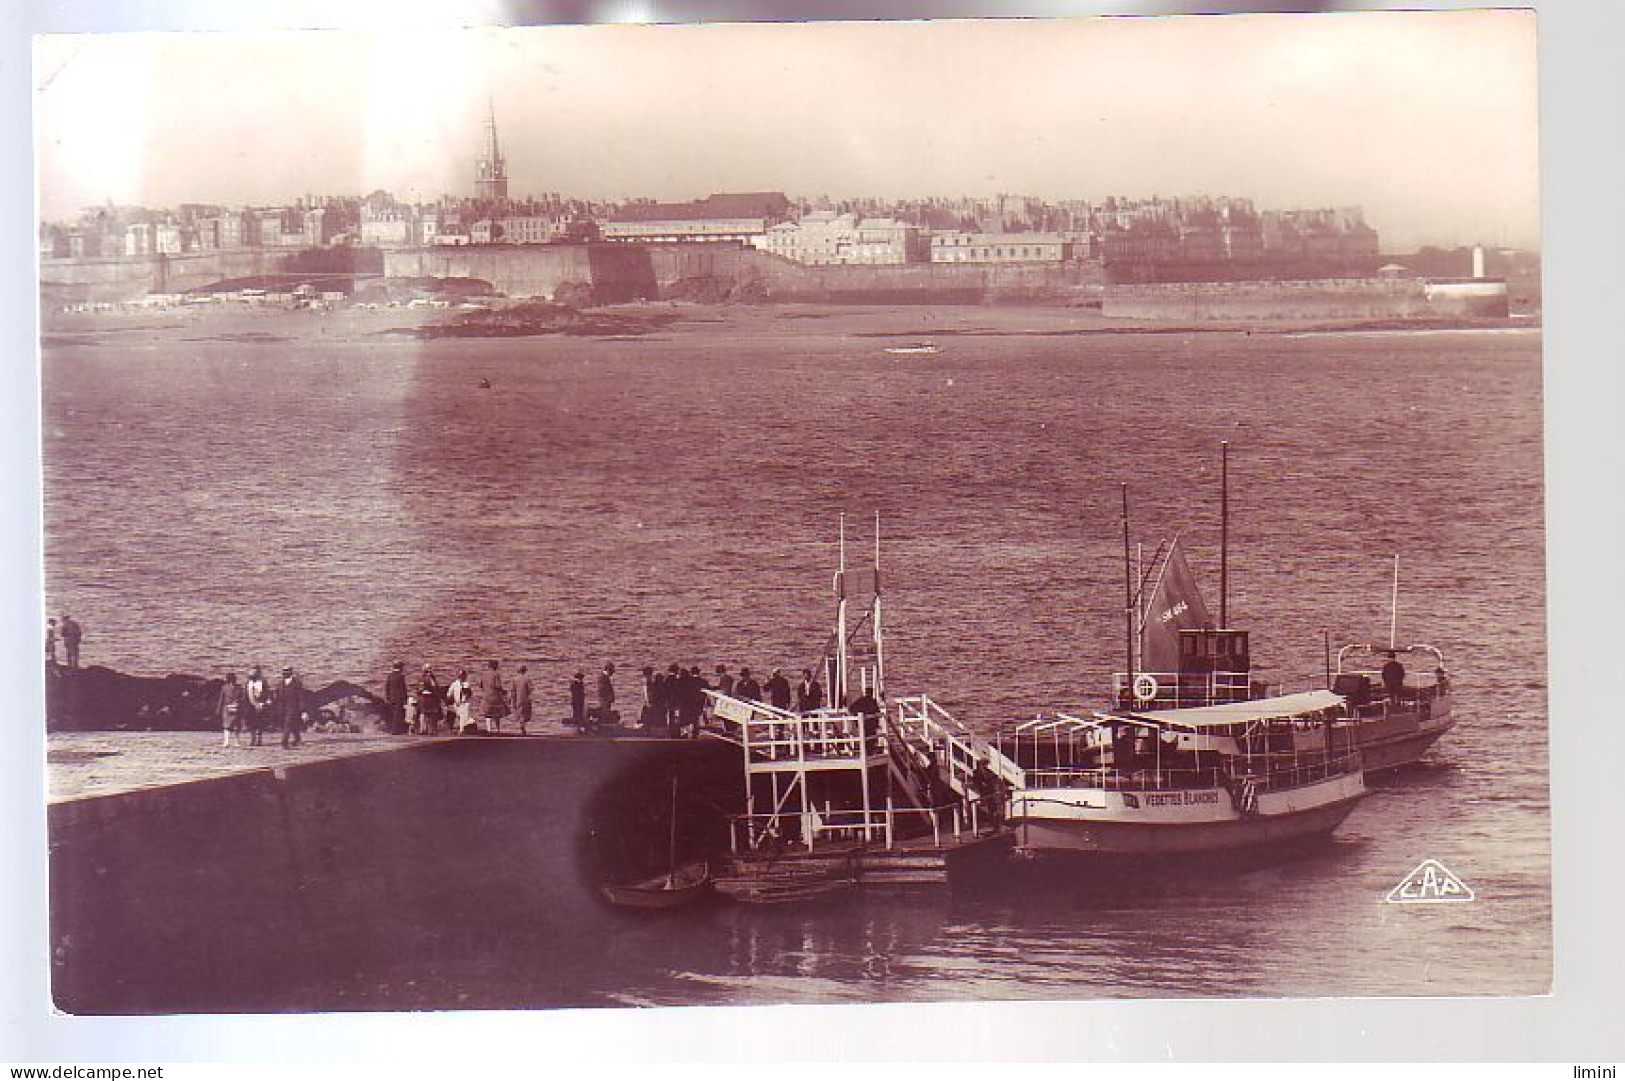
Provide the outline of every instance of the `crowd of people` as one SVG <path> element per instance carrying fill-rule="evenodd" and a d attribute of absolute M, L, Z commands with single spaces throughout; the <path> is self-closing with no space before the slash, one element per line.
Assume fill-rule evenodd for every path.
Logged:
<path fill-rule="evenodd" d="M 274 731 L 280 734 L 280 745 L 284 748 L 298 747 L 303 741 L 303 732 L 310 722 L 311 705 L 303 683 L 290 666 L 282 668 L 280 680 L 267 679 L 259 666 L 254 666 L 244 681 L 239 682 L 235 672 L 228 672 L 218 694 L 216 713 L 221 723 L 222 747 L 242 746 L 245 734 L 250 747 L 264 746 L 266 731 Z"/>
<path fill-rule="evenodd" d="M 430 664 L 423 665 L 415 688 L 409 688 L 403 662 L 396 662 L 385 680 L 385 728 L 392 733 L 425 735 L 452 734 L 500 734 L 504 720 L 514 719 L 520 734 L 525 735 L 534 719 L 535 691 L 527 665 L 520 664 L 511 680 L 503 675 L 499 660 L 492 659 L 473 675 L 461 667 L 451 681 L 443 685 Z"/>
<path fill-rule="evenodd" d="M 82 625 L 73 619 L 67 612 L 63 612 L 59 621 L 53 618 L 47 620 L 45 639 L 45 654 L 48 675 L 57 673 L 61 665 L 58 656 L 59 643 L 65 656 L 66 668 L 77 669 L 80 665 L 81 647 L 84 631 Z"/>
<path fill-rule="evenodd" d="M 763 702 L 784 711 L 808 712 L 826 706 L 825 690 L 810 668 L 802 670 L 800 682 L 793 685 L 782 669 L 774 669 L 765 681 L 759 681 L 747 666 L 735 675 L 720 663 L 708 679 L 699 666 L 673 662 L 664 669 L 648 664 L 642 670 L 638 697 L 632 709 L 625 709 L 616 686 L 616 665 L 606 662 L 591 685 L 584 670 L 576 671 L 568 684 L 569 724 L 584 733 L 623 725 L 681 736 L 696 736 L 708 706 L 705 690 L 717 690 L 744 700 Z M 504 678 L 500 662 L 493 659 L 472 675 L 462 667 L 448 683 L 442 683 L 431 665 L 424 665 L 414 687 L 408 683 L 403 662 L 394 663 L 384 682 L 385 728 L 392 733 L 426 735 L 453 734 L 501 734 L 504 722 L 512 720 L 522 736 L 536 720 L 537 693 L 527 665 L 521 664 L 512 679 Z"/>

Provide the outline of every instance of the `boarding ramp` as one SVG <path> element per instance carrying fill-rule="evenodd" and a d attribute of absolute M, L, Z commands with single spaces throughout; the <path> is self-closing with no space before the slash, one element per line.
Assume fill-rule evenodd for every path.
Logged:
<path fill-rule="evenodd" d="M 959 798 L 970 801 L 979 797 L 972 777 L 979 762 L 986 762 L 996 777 L 1013 788 L 1025 787 L 1025 773 L 1020 766 L 986 741 L 975 735 L 945 709 L 925 694 L 894 699 L 895 713 L 890 722 L 891 735 L 902 747 L 922 758 L 928 753 L 935 758 L 940 775 Z M 914 758 L 910 765 L 918 764 L 919 758 Z"/>

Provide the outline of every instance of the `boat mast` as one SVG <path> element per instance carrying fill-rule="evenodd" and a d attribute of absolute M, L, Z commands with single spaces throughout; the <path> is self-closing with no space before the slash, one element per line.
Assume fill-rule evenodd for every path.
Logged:
<path fill-rule="evenodd" d="M 1228 629 L 1227 606 L 1228 533 L 1228 441 L 1221 441 L 1221 568 L 1219 625 L 1221 629 Z"/>
<path fill-rule="evenodd" d="M 836 589 L 838 598 L 837 621 L 837 649 L 835 686 L 831 687 L 832 701 L 839 702 L 844 708 L 847 698 L 847 606 L 845 572 L 845 516 L 843 511 L 839 518 L 839 561 L 836 579 Z"/>
<path fill-rule="evenodd" d="M 1390 651 L 1397 648 L 1397 612 L 1399 589 L 1399 554 L 1395 553 L 1393 557 L 1393 566 L 1389 647 Z"/>
<path fill-rule="evenodd" d="M 877 508 L 875 512 L 873 578 L 872 588 L 873 598 L 871 611 L 872 617 L 872 634 L 875 646 L 875 660 L 874 693 L 877 700 L 884 700 L 884 657 L 881 612 L 881 591 L 879 575 L 880 561 L 880 516 Z"/>
<path fill-rule="evenodd" d="M 674 877 L 677 865 L 677 778 L 674 772 L 672 777 L 669 836 L 669 843 L 668 882 Z"/>
<path fill-rule="evenodd" d="M 1125 615 L 1127 675 L 1126 686 L 1132 696 L 1136 673 L 1134 649 L 1136 603 L 1132 568 L 1130 558 L 1128 486 L 1126 482 L 1121 485 L 1122 499 L 1122 526 L 1125 581 Z"/>

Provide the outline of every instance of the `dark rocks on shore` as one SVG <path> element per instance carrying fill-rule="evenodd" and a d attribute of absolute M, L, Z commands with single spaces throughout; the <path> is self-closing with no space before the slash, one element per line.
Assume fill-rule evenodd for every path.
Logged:
<path fill-rule="evenodd" d="M 176 674 L 157 677 L 131 676 L 99 665 L 75 670 L 60 666 L 47 671 L 46 690 L 47 731 L 218 731 L 221 725 L 215 711 L 222 679 Z M 312 725 L 343 720 L 355 725 L 376 725 L 382 716 L 383 701 L 361 686 L 339 680 L 317 688 L 308 687 Z"/>
<path fill-rule="evenodd" d="M 491 309 L 461 312 L 451 320 L 414 327 L 394 328 L 381 332 L 387 334 L 406 334 L 422 339 L 477 337 L 512 337 L 551 334 L 590 336 L 631 336 L 649 333 L 668 325 L 675 317 L 668 313 L 632 314 L 582 311 L 568 305 L 542 301 L 531 301 Z"/>

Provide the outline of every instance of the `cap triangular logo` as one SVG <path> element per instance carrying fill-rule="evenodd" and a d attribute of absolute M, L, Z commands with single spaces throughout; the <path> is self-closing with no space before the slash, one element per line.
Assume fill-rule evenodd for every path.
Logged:
<path fill-rule="evenodd" d="M 1387 895 L 1386 902 L 1425 904 L 1468 902 L 1474 900 L 1475 895 L 1469 887 L 1437 860 L 1427 859 L 1419 865 Z"/>

